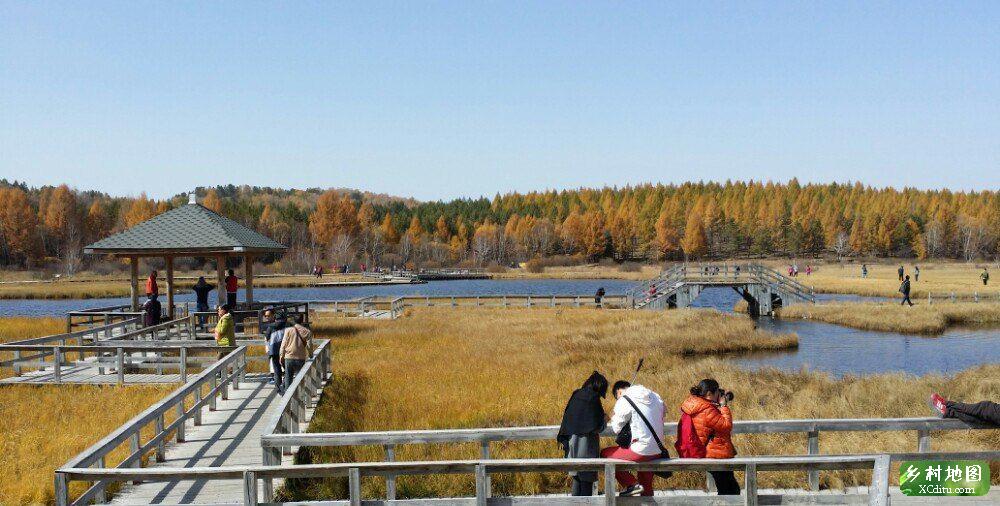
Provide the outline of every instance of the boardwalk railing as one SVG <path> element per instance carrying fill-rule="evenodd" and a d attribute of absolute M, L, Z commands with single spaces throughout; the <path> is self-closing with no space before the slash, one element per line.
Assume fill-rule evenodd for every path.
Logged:
<path fill-rule="evenodd" d="M 306 412 L 314 398 L 318 398 L 322 392 L 323 387 L 331 372 L 330 341 L 326 340 L 320 342 L 313 354 L 293 380 L 280 399 L 278 408 L 261 434 L 263 435 L 300 433 L 301 425 L 307 421 Z M 280 465 L 283 448 L 263 447 L 263 461 L 264 465 Z M 273 483 L 271 479 L 264 478 L 264 496 L 266 501 L 273 499 Z M 291 447 L 283 449 L 287 454 L 291 454 Z"/>
<path fill-rule="evenodd" d="M 445 444 L 476 443 L 480 445 L 482 458 L 489 459 L 491 442 L 555 440 L 559 426 L 531 426 L 527 427 L 369 432 L 277 434 L 263 436 L 261 442 L 265 449 L 292 446 L 320 447 L 377 445 L 383 447 L 386 461 L 394 461 L 397 445 L 420 444 Z M 992 428 L 972 426 L 955 419 L 925 418 L 899 418 L 895 419 L 820 419 L 736 421 L 733 427 L 733 434 L 762 434 L 803 433 L 807 435 L 807 455 L 819 455 L 819 432 L 884 431 L 916 431 L 916 452 L 889 454 L 894 459 L 928 458 L 931 447 L 931 431 L 947 431 Z M 997 458 L 1000 452 L 967 452 L 961 458 Z M 819 490 L 819 472 L 809 471 L 809 489 Z M 667 423 L 664 430 L 666 436 L 676 436 L 676 423 Z M 390 475 L 387 479 L 387 489 L 392 499 L 394 477 Z M 613 437 L 609 429 L 603 435 Z"/>
<path fill-rule="evenodd" d="M 172 437 L 181 443 L 185 438 L 185 425 L 189 419 L 196 426 L 201 424 L 202 409 L 206 407 L 210 410 L 216 409 L 216 398 L 227 399 L 229 388 L 238 389 L 246 371 L 246 347 L 239 347 L 156 404 L 150 407 L 62 466 L 64 468 L 87 469 L 104 472 L 141 467 L 143 456 L 152 451 L 157 462 L 162 462 L 165 457 L 165 444 Z M 106 479 L 102 476 L 83 480 L 94 482 L 73 504 L 87 504 L 93 501 L 99 503 L 106 501 L 105 491 L 108 484 L 113 481 L 118 481 L 111 472 Z M 70 475 L 57 471 L 55 478 L 55 501 L 57 505 L 69 505 L 68 479 L 76 479 Z M 110 453 L 128 441 L 129 453 L 122 462 L 112 469 L 106 467 Z M 149 424 L 153 425 L 152 436 L 143 443 L 142 432 Z M 169 416 L 175 417 L 167 424 Z"/>
<path fill-rule="evenodd" d="M 241 304 L 237 310 L 231 312 L 235 324 L 237 336 L 247 338 L 259 338 L 265 323 L 264 313 L 269 309 L 276 313 L 282 312 L 290 319 L 301 317 L 305 323 L 309 323 L 309 301 L 263 301 L 250 304 Z M 189 323 L 194 332 L 204 334 L 213 332 L 219 318 L 215 310 L 204 312 L 188 312 Z"/>
<path fill-rule="evenodd" d="M 161 375 L 168 371 L 176 371 L 179 382 L 184 383 L 187 379 L 189 365 L 197 365 L 214 362 L 217 352 L 234 348 L 188 342 L 180 344 L 139 343 L 124 342 L 120 343 L 76 346 L 42 345 L 4 345 L 0 350 L 14 352 L 14 359 L 0 361 L 0 367 L 12 367 L 15 376 L 23 375 L 25 369 L 52 370 L 52 377 L 37 380 L 53 383 L 63 383 L 66 369 L 72 369 L 76 364 L 68 360 L 71 354 L 76 354 L 82 362 L 88 355 L 94 357 L 92 362 L 83 362 L 85 366 L 98 369 L 98 374 L 102 375 L 113 369 L 117 375 L 116 384 L 121 385 L 126 383 L 126 370 L 149 370 Z"/>
<path fill-rule="evenodd" d="M 628 307 L 639 308 L 647 306 L 659 309 L 664 306 L 663 301 L 681 287 L 687 285 L 709 286 L 766 285 L 786 296 L 809 302 L 815 302 L 815 295 L 812 289 L 763 265 L 755 263 L 734 264 L 726 263 L 685 264 L 672 265 L 655 278 L 638 284 L 626 291 Z M 656 301 L 661 303 L 653 305 Z"/>
<path fill-rule="evenodd" d="M 422 500 L 421 504 L 466 504 L 480 506 L 491 504 L 543 504 L 564 505 L 671 504 L 677 501 L 678 497 L 621 498 L 617 496 L 614 475 L 616 471 L 741 471 L 745 473 L 744 496 L 720 496 L 684 497 L 684 504 L 759 504 L 758 473 L 782 471 L 872 469 L 872 478 L 866 503 L 875 506 L 888 505 L 890 459 L 888 455 L 854 455 L 850 456 L 818 456 L 742 457 L 730 459 L 679 459 L 639 463 L 609 459 L 460 460 L 456 461 L 318 464 L 295 466 L 268 466 L 168 469 L 89 469 L 84 466 L 66 466 L 56 471 L 57 506 L 66 506 L 65 489 L 69 481 L 88 481 L 102 483 L 113 481 L 174 481 L 182 479 L 215 480 L 244 480 L 243 505 L 301 503 L 273 503 L 269 498 L 258 498 L 258 480 L 306 478 L 346 477 L 348 481 L 348 505 L 362 506 L 361 479 L 370 476 L 470 474 L 475 478 L 475 497 Z M 604 496 L 587 497 L 549 496 L 492 498 L 489 475 L 493 473 L 533 473 L 571 471 L 604 471 Z M 365 500 L 364 505 L 391 505 L 395 500 L 377 501 Z M 846 495 L 842 499 L 862 499 Z M 346 504 L 341 502 L 323 504 Z"/>
<path fill-rule="evenodd" d="M 119 336 L 130 332 L 139 325 L 138 319 L 135 318 L 105 325 L 91 327 L 71 332 L 8 342 L 0 345 L 0 351 L 3 351 L 3 345 L 20 345 L 39 344 L 58 343 L 64 345 L 72 342 L 78 345 L 97 342 Z"/>

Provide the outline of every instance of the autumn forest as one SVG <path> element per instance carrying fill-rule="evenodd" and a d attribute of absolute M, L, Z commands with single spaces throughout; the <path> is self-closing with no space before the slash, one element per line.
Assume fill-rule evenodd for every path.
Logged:
<path fill-rule="evenodd" d="M 424 202 L 344 189 L 289 190 L 244 186 L 227 186 L 199 189 L 199 203 L 223 215 L 255 228 L 290 247 L 284 258 L 268 258 L 265 262 L 281 261 L 288 269 L 299 269 L 318 261 L 421 266 L 462 265 L 484 266 L 563 256 L 590 261 L 607 258 L 619 261 L 821 255 L 963 259 L 996 258 L 1000 247 L 1000 191 L 964 192 L 866 187 L 861 184 L 801 184 L 794 179 L 784 184 L 752 182 L 698 183 L 519 193 L 444 202 Z M 72 272 L 100 260 L 85 258 L 80 251 L 84 245 L 187 202 L 186 194 L 159 201 L 145 197 L 119 197 L 61 186 L 34 188 L 0 179 L 0 264 L 9 268 L 52 266 Z"/>

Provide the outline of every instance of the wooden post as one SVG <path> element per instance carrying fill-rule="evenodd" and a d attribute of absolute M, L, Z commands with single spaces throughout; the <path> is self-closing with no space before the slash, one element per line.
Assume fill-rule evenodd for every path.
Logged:
<path fill-rule="evenodd" d="M 245 283 L 246 303 L 249 304 L 253 302 L 253 259 L 252 255 L 244 255 L 245 277 Z"/>
<path fill-rule="evenodd" d="M 475 465 L 475 477 L 476 499 L 476 506 L 486 506 L 488 497 L 488 489 L 486 468 L 484 464 Z"/>
<path fill-rule="evenodd" d="M 615 465 L 610 463 L 605 464 L 604 475 L 605 497 L 605 504 L 609 506 L 614 506 L 616 503 L 617 492 L 615 483 Z"/>
<path fill-rule="evenodd" d="M 361 506 L 361 492 L 360 469 L 355 467 L 348 470 L 349 486 L 349 504 L 352 506 Z"/>
<path fill-rule="evenodd" d="M 174 271 L 173 256 L 165 256 L 164 258 L 166 265 L 166 282 L 168 314 L 168 320 L 172 320 L 175 318 L 174 303 L 174 285 L 173 280 Z"/>
<path fill-rule="evenodd" d="M 133 312 L 138 311 L 139 306 L 138 301 L 138 257 L 134 256 L 129 256 L 130 264 L 130 286 L 131 308 Z"/>
<path fill-rule="evenodd" d="M 878 455 L 875 461 L 871 484 L 869 488 L 869 505 L 874 506 L 886 506 L 890 503 L 888 497 L 889 491 L 889 477 L 890 459 L 889 455 Z"/>
<path fill-rule="evenodd" d="M 179 368 L 180 382 L 183 384 L 187 382 L 187 349 L 183 347 L 179 349 Z"/>
<path fill-rule="evenodd" d="M 395 474 L 386 474 L 386 499 L 391 501 L 396 499 L 396 478 Z M 384 445 L 385 457 L 385 462 L 395 462 L 395 445 Z"/>
<path fill-rule="evenodd" d="M 244 499 L 243 504 L 246 506 L 255 506 L 258 504 L 257 491 L 257 483 L 255 472 L 251 471 L 244 471 Z"/>
<path fill-rule="evenodd" d="M 745 504 L 748 506 L 758 506 L 757 487 L 757 481 L 756 464 L 751 463 L 747 465 L 745 473 Z"/>
<path fill-rule="evenodd" d="M 123 348 L 117 348 L 116 351 L 117 383 L 120 386 L 124 385 L 125 377 L 124 352 Z"/>
<path fill-rule="evenodd" d="M 61 383 L 61 369 L 62 355 L 60 347 L 56 346 L 53 353 L 54 375 L 54 379 L 56 383 Z"/>
<path fill-rule="evenodd" d="M 66 475 L 57 471 L 54 480 L 54 490 L 55 496 L 54 500 L 56 506 L 67 506 L 69 502 L 69 492 L 68 483 Z"/>
<path fill-rule="evenodd" d="M 217 292 L 219 304 L 220 305 L 226 304 L 225 268 L 226 270 L 226 256 L 221 254 L 216 256 L 217 272 Z M 235 308 L 231 308 L 231 310 L 235 310 Z"/>
<path fill-rule="evenodd" d="M 808 434 L 808 455 L 815 455 L 819 454 L 819 443 L 818 439 L 819 435 L 819 431 L 810 431 Z M 810 490 L 815 491 L 819 491 L 819 472 L 814 470 L 808 472 L 808 481 Z"/>
<path fill-rule="evenodd" d="M 491 459 L 490 450 L 490 441 L 481 441 L 481 457 L 483 460 L 487 460 Z M 491 497 L 491 481 L 490 477 L 486 474 L 485 478 L 486 496 L 487 498 Z"/>
<path fill-rule="evenodd" d="M 162 437 L 156 445 L 155 452 L 155 458 L 156 462 L 165 462 L 165 442 Z M 162 414 L 154 419 L 154 432 L 155 436 L 161 435 L 164 431 L 164 417 Z"/>
<path fill-rule="evenodd" d="M 186 420 L 184 420 L 185 415 L 184 398 L 182 398 L 176 407 L 176 412 L 177 420 L 181 420 L 177 427 L 176 432 L 176 442 L 184 442 L 186 438 Z"/>
<path fill-rule="evenodd" d="M 931 434 L 929 430 L 918 430 L 918 452 L 925 453 L 930 451 L 931 441 Z"/>

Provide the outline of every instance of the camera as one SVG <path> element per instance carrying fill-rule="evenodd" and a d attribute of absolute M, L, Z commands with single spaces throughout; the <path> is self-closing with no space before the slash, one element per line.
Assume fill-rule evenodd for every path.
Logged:
<path fill-rule="evenodd" d="M 720 388 L 719 392 L 721 398 L 725 398 L 727 402 L 731 402 L 733 400 L 734 396 L 733 392 L 732 391 L 728 391 Z"/>

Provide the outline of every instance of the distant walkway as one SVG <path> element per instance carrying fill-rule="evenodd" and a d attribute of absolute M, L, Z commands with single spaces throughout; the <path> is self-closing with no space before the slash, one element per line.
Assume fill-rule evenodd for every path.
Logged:
<path fill-rule="evenodd" d="M 58 383 L 77 384 L 118 384 L 119 376 L 114 369 L 105 364 L 99 366 L 95 358 L 90 357 L 82 361 L 70 362 L 61 366 L 58 381 L 53 367 L 30 371 L 23 371 L 21 375 L 0 379 L 0 384 L 45 385 Z M 123 384 L 133 385 L 152 384 L 173 384 L 180 383 L 181 379 L 180 374 L 172 373 L 159 374 L 152 372 L 128 372 L 122 375 Z"/>
<path fill-rule="evenodd" d="M 147 468 L 181 468 L 262 465 L 261 434 L 280 405 L 273 385 L 267 383 L 267 374 L 248 374 L 238 390 L 230 390 L 228 400 L 218 399 L 216 411 L 203 411 L 201 426 L 187 426 L 185 442 L 168 444 L 165 461 L 160 463 L 150 462 Z M 243 495 L 243 480 L 185 480 L 176 482 L 156 482 L 128 485 L 112 500 L 112 504 L 211 504 L 240 502 Z M 312 418 L 312 407 L 316 406 L 312 403 L 307 413 L 307 420 Z M 285 456 L 282 464 L 290 464 L 292 456 Z"/>

